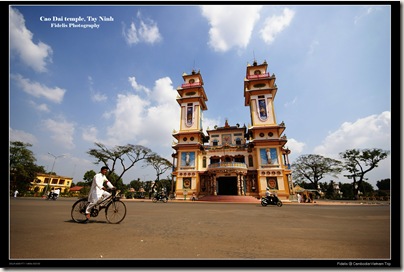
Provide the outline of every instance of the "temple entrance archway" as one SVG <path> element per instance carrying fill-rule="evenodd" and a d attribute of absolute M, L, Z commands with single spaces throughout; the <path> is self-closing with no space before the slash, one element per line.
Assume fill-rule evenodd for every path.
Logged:
<path fill-rule="evenodd" d="M 237 192 L 237 177 L 220 177 L 217 179 L 218 185 L 218 195 L 238 195 Z"/>

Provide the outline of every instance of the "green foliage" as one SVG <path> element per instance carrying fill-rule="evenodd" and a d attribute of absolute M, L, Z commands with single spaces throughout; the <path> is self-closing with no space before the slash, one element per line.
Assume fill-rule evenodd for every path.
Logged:
<path fill-rule="evenodd" d="M 363 186 L 365 174 L 377 167 L 379 162 L 387 157 L 390 151 L 386 151 L 376 148 L 371 149 L 350 149 L 340 153 L 341 158 L 345 159 L 345 163 L 344 165 L 346 170 L 351 173 L 348 177 L 353 179 L 354 193 L 355 199 L 359 199 L 359 190 L 363 189 L 367 190 Z"/>
<path fill-rule="evenodd" d="M 324 157 L 320 155 L 311 154 L 307 155 L 301 155 L 292 165 L 292 175 L 294 180 L 298 182 L 302 182 L 309 181 L 313 184 L 315 190 L 319 182 L 322 179 L 327 175 L 334 176 L 334 177 L 342 171 L 342 164 L 340 161 L 329 158 Z"/>
<path fill-rule="evenodd" d="M 112 148 L 107 148 L 104 144 L 100 143 L 94 143 L 99 148 L 90 149 L 87 153 L 95 158 L 96 160 L 95 164 L 102 164 L 102 166 L 108 166 L 110 173 L 115 173 L 117 164 L 122 168 L 122 173 L 118 177 L 113 180 L 118 182 L 115 186 L 118 188 L 119 184 L 119 179 L 122 183 L 122 178 L 125 173 L 129 170 L 138 162 L 147 159 L 152 152 L 150 149 L 140 145 L 136 145 L 128 144 L 124 146 L 116 146 Z"/>
<path fill-rule="evenodd" d="M 390 179 L 384 179 L 380 181 L 377 181 L 376 186 L 377 186 L 379 190 L 390 190 Z"/>
<path fill-rule="evenodd" d="M 14 189 L 18 189 L 19 193 L 23 193 L 27 191 L 30 184 L 36 177 L 38 172 L 45 173 L 45 169 L 43 166 L 39 166 L 35 164 L 36 160 L 32 151 L 27 148 L 32 146 L 31 144 L 18 141 L 10 141 L 10 152 L 9 156 L 10 170 L 10 188 Z"/>
<path fill-rule="evenodd" d="M 91 184 L 91 183 L 93 179 L 96 174 L 96 172 L 92 170 L 90 170 L 86 172 L 83 177 L 84 181 L 85 181 L 90 184 Z"/>

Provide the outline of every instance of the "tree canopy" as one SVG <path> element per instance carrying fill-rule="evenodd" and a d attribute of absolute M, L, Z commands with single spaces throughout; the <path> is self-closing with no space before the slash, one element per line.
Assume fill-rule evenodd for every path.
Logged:
<path fill-rule="evenodd" d="M 116 173 L 118 164 L 122 169 L 122 173 L 118 176 L 117 180 L 121 180 L 124 174 L 134 166 L 137 162 L 148 159 L 149 154 L 153 152 L 148 148 L 140 145 L 136 145 L 128 144 L 124 146 L 116 146 L 110 149 L 107 148 L 104 144 L 100 143 L 94 143 L 99 148 L 90 149 L 87 153 L 97 159 L 95 165 L 101 163 L 109 168 L 110 173 Z"/>
<path fill-rule="evenodd" d="M 327 175 L 336 177 L 342 170 L 342 162 L 334 159 L 324 157 L 320 155 L 312 154 L 298 156 L 296 160 L 292 165 L 292 175 L 294 180 L 298 183 L 303 183 L 307 180 L 311 182 L 316 190 L 317 189 L 318 183 L 323 178 Z"/>
<path fill-rule="evenodd" d="M 378 148 L 371 149 L 350 149 L 340 153 L 340 155 L 345 161 L 344 167 L 351 175 L 346 176 L 353 179 L 353 185 L 354 195 L 357 200 L 358 198 L 358 192 L 361 187 L 362 189 L 362 184 L 365 178 L 364 179 L 365 174 L 377 167 L 379 162 L 384 159 L 388 157 L 389 152 Z"/>
<path fill-rule="evenodd" d="M 10 175 L 11 189 L 17 189 L 21 192 L 26 191 L 30 184 L 28 184 L 36 179 L 37 173 L 45 173 L 45 167 L 36 165 L 36 159 L 32 151 L 28 149 L 32 144 L 20 142 L 20 141 L 10 141 L 9 158 L 9 165 Z"/>

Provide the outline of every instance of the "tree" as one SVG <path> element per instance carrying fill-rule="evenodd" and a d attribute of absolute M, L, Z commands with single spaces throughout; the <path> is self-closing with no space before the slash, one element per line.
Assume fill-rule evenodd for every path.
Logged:
<path fill-rule="evenodd" d="M 151 189 L 153 192 L 153 190 L 157 185 L 160 179 L 160 175 L 164 174 L 168 169 L 172 168 L 172 163 L 166 159 L 154 153 L 147 158 L 147 165 L 149 165 L 153 167 L 155 169 L 157 178 L 156 177 L 156 181 L 154 184 Z M 149 194 L 149 198 L 151 198 L 151 194 Z"/>
<path fill-rule="evenodd" d="M 376 186 L 377 186 L 379 190 L 390 190 L 390 179 L 382 179 L 384 180 L 377 181 Z"/>
<path fill-rule="evenodd" d="M 122 182 L 122 178 L 125 173 L 129 170 L 138 162 L 142 160 L 146 160 L 151 152 L 152 153 L 150 149 L 140 145 L 136 145 L 128 144 L 124 146 L 115 146 L 114 148 L 108 149 L 104 144 L 100 143 L 94 143 L 98 148 L 91 149 L 86 153 L 96 158 L 97 160 L 95 164 L 101 163 L 109 168 L 109 177 L 112 173 L 116 174 L 116 168 L 118 163 L 122 168 L 122 173 L 110 181 Z M 107 163 L 111 162 L 111 168 Z"/>
<path fill-rule="evenodd" d="M 316 190 L 318 187 L 318 182 L 327 175 L 336 177 L 342 170 L 342 162 L 334 159 L 324 157 L 320 155 L 311 154 L 307 155 L 300 155 L 292 165 L 293 170 L 292 174 L 297 183 L 301 182 L 305 182 L 305 180 L 309 180 L 313 185 Z"/>
<path fill-rule="evenodd" d="M 352 175 L 347 175 L 348 178 L 353 179 L 353 188 L 354 198 L 357 199 L 359 198 L 358 193 L 359 189 L 362 188 L 362 182 L 363 184 L 365 174 L 369 172 L 373 169 L 377 167 L 379 162 L 384 159 L 388 156 L 389 152 L 378 148 L 371 149 L 350 149 L 340 153 L 341 158 L 345 159 L 345 168 Z"/>
<path fill-rule="evenodd" d="M 97 173 L 93 170 L 91 170 L 87 171 L 84 175 L 83 178 L 86 183 L 91 185 L 93 179 L 96 174 Z"/>
<path fill-rule="evenodd" d="M 45 173 L 45 169 L 44 166 L 39 166 L 35 164 L 36 160 L 32 151 L 28 149 L 32 144 L 20 142 L 21 141 L 11 141 L 10 144 L 9 157 L 10 183 L 10 188 L 15 189 L 22 193 L 28 190 L 29 185 L 30 187 L 30 182 L 34 181 L 37 176 L 37 173 Z"/>

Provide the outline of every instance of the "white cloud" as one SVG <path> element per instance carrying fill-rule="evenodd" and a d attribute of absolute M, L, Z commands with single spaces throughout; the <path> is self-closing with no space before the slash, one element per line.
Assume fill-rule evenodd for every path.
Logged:
<path fill-rule="evenodd" d="M 302 154 L 303 151 L 306 144 L 302 142 L 298 142 L 296 139 L 290 138 L 291 139 L 287 139 L 287 143 L 285 146 L 286 149 L 287 147 L 290 151 L 291 149 L 291 157 L 297 157 Z"/>
<path fill-rule="evenodd" d="M 140 21 L 137 28 L 135 22 L 131 22 L 129 27 L 127 30 L 125 25 L 123 25 L 123 31 L 122 31 L 124 38 L 128 45 L 132 45 L 141 42 L 152 44 L 160 42 L 162 39 L 157 23 L 150 19 L 148 19 L 146 23 L 141 17 L 140 12 L 138 12 L 137 17 Z"/>
<path fill-rule="evenodd" d="M 91 127 L 91 126 L 83 129 L 82 136 L 83 140 L 94 143 L 99 141 L 97 137 L 98 135 L 98 131 L 96 127 Z"/>
<path fill-rule="evenodd" d="M 135 23 L 132 22 L 129 29 L 125 30 L 125 26 L 124 24 L 122 33 L 125 39 L 125 40 L 129 45 L 136 44 L 139 42 L 139 37 L 138 39 L 137 31 Z"/>
<path fill-rule="evenodd" d="M 113 124 L 107 128 L 105 134 L 98 136 L 99 132 L 94 128 L 86 128 L 83 134 L 83 139 L 90 142 L 102 142 L 107 146 L 112 147 L 116 145 L 124 145 L 128 143 L 134 143 L 148 147 L 153 146 L 159 154 L 163 154 L 170 155 L 172 150 L 167 143 L 171 143 L 174 139 L 171 132 L 178 127 L 180 107 L 176 101 L 177 91 L 173 88 L 171 79 L 167 77 L 155 80 L 155 86 L 150 90 L 150 95 L 145 98 L 130 93 L 124 94 L 118 94 L 116 106 L 113 111 L 105 113 L 103 117 L 112 119 Z M 132 83 L 136 81 L 133 78 Z M 136 86 L 142 86 L 135 83 Z M 141 89 L 146 88 L 143 85 Z"/>
<path fill-rule="evenodd" d="M 284 105 L 286 108 L 290 106 L 295 104 L 298 100 L 297 96 L 296 98 L 295 96 L 292 101 L 289 101 L 284 104 Z"/>
<path fill-rule="evenodd" d="M 150 102 L 143 99 L 136 95 L 132 94 L 118 94 L 116 107 L 113 111 L 106 114 L 104 116 L 113 118 L 113 125 L 107 128 L 107 134 L 109 138 L 107 141 L 111 146 L 119 144 L 119 145 L 124 144 L 121 142 L 131 142 L 144 132 L 142 129 L 144 121 L 145 111 Z"/>
<path fill-rule="evenodd" d="M 152 21 L 151 20 L 150 24 L 146 24 L 145 22 L 141 21 L 140 24 L 140 28 L 138 32 L 141 39 L 142 40 L 147 43 L 153 44 L 158 42 L 162 40 L 162 38 L 159 32 L 159 30 L 156 23 Z"/>
<path fill-rule="evenodd" d="M 20 142 L 33 144 L 37 143 L 37 140 L 35 136 L 31 134 L 24 131 L 12 129 L 10 126 L 9 131 L 9 137 L 10 141 L 20 141 Z"/>
<path fill-rule="evenodd" d="M 285 8 L 282 15 L 276 16 L 272 16 L 266 19 L 264 25 L 264 26 L 260 31 L 261 37 L 264 41 L 268 45 L 272 43 L 275 39 L 277 35 L 283 31 L 291 22 L 294 16 L 295 12 L 289 8 Z"/>
<path fill-rule="evenodd" d="M 363 8 L 360 14 L 356 16 L 355 16 L 354 20 L 354 24 L 356 24 L 365 17 L 378 10 L 379 10 L 379 8 L 371 6 L 369 6 L 364 8 Z"/>
<path fill-rule="evenodd" d="M 249 42 L 255 23 L 259 20 L 260 16 L 259 13 L 262 7 L 258 5 L 254 6 L 246 6 L 242 5 L 226 6 L 206 5 L 208 6 L 201 6 L 203 16 L 207 18 L 211 27 L 209 31 L 210 41 L 209 39 L 209 44 L 215 51 L 224 52 L 229 50 L 234 47 L 246 48 Z"/>
<path fill-rule="evenodd" d="M 24 64 L 38 72 L 45 72 L 46 70 L 47 61 L 51 62 L 52 48 L 48 45 L 42 42 L 38 42 L 36 45 L 33 41 L 33 36 L 32 32 L 27 29 L 25 25 L 25 21 L 23 15 L 16 9 L 10 7 L 9 21 L 10 25 L 9 27 L 10 39 L 10 51 L 16 53 L 20 58 Z"/>
<path fill-rule="evenodd" d="M 109 98 L 106 95 L 100 92 L 95 91 L 93 87 L 94 83 L 93 84 L 93 80 L 91 76 L 88 76 L 89 87 L 90 89 L 91 100 L 95 102 L 102 102 L 107 100 Z"/>
<path fill-rule="evenodd" d="M 343 123 L 340 128 L 328 135 L 322 143 L 322 144 L 314 148 L 314 153 L 338 159 L 339 153 L 349 149 L 380 148 L 384 150 L 391 150 L 391 130 L 390 111 L 385 111 L 378 115 L 373 115 L 360 119 L 359 119 L 352 123 L 348 122 Z"/>
<path fill-rule="evenodd" d="M 64 118 L 59 118 L 59 120 L 49 119 L 43 121 L 43 123 L 44 129 L 50 131 L 51 135 L 51 139 L 56 143 L 61 144 L 59 145 L 63 148 L 69 149 L 73 149 L 75 146 L 73 142 L 73 135 L 75 130 L 74 125 L 73 123 L 70 123 L 64 120 L 62 119 Z"/>
<path fill-rule="evenodd" d="M 50 110 L 48 106 L 46 105 L 48 104 L 38 104 L 33 101 L 31 101 L 29 102 L 32 107 L 37 110 L 41 112 L 50 112 Z"/>
<path fill-rule="evenodd" d="M 132 88 L 136 91 L 143 91 L 147 94 L 151 93 L 150 92 L 150 90 L 146 87 L 137 83 L 135 77 L 129 77 L 128 80 L 130 83 Z"/>
<path fill-rule="evenodd" d="M 28 79 L 22 77 L 22 76 L 18 74 L 16 75 L 11 75 L 11 79 L 15 80 L 15 81 L 23 91 L 35 97 L 43 97 L 55 103 L 61 103 L 65 94 L 66 90 L 58 87 L 51 88 L 43 85 L 42 84 L 37 82 L 33 82 Z"/>
<path fill-rule="evenodd" d="M 312 41 L 309 48 L 308 55 L 313 55 L 315 50 L 319 45 L 319 42 L 317 40 L 313 40 L 315 41 Z"/>

